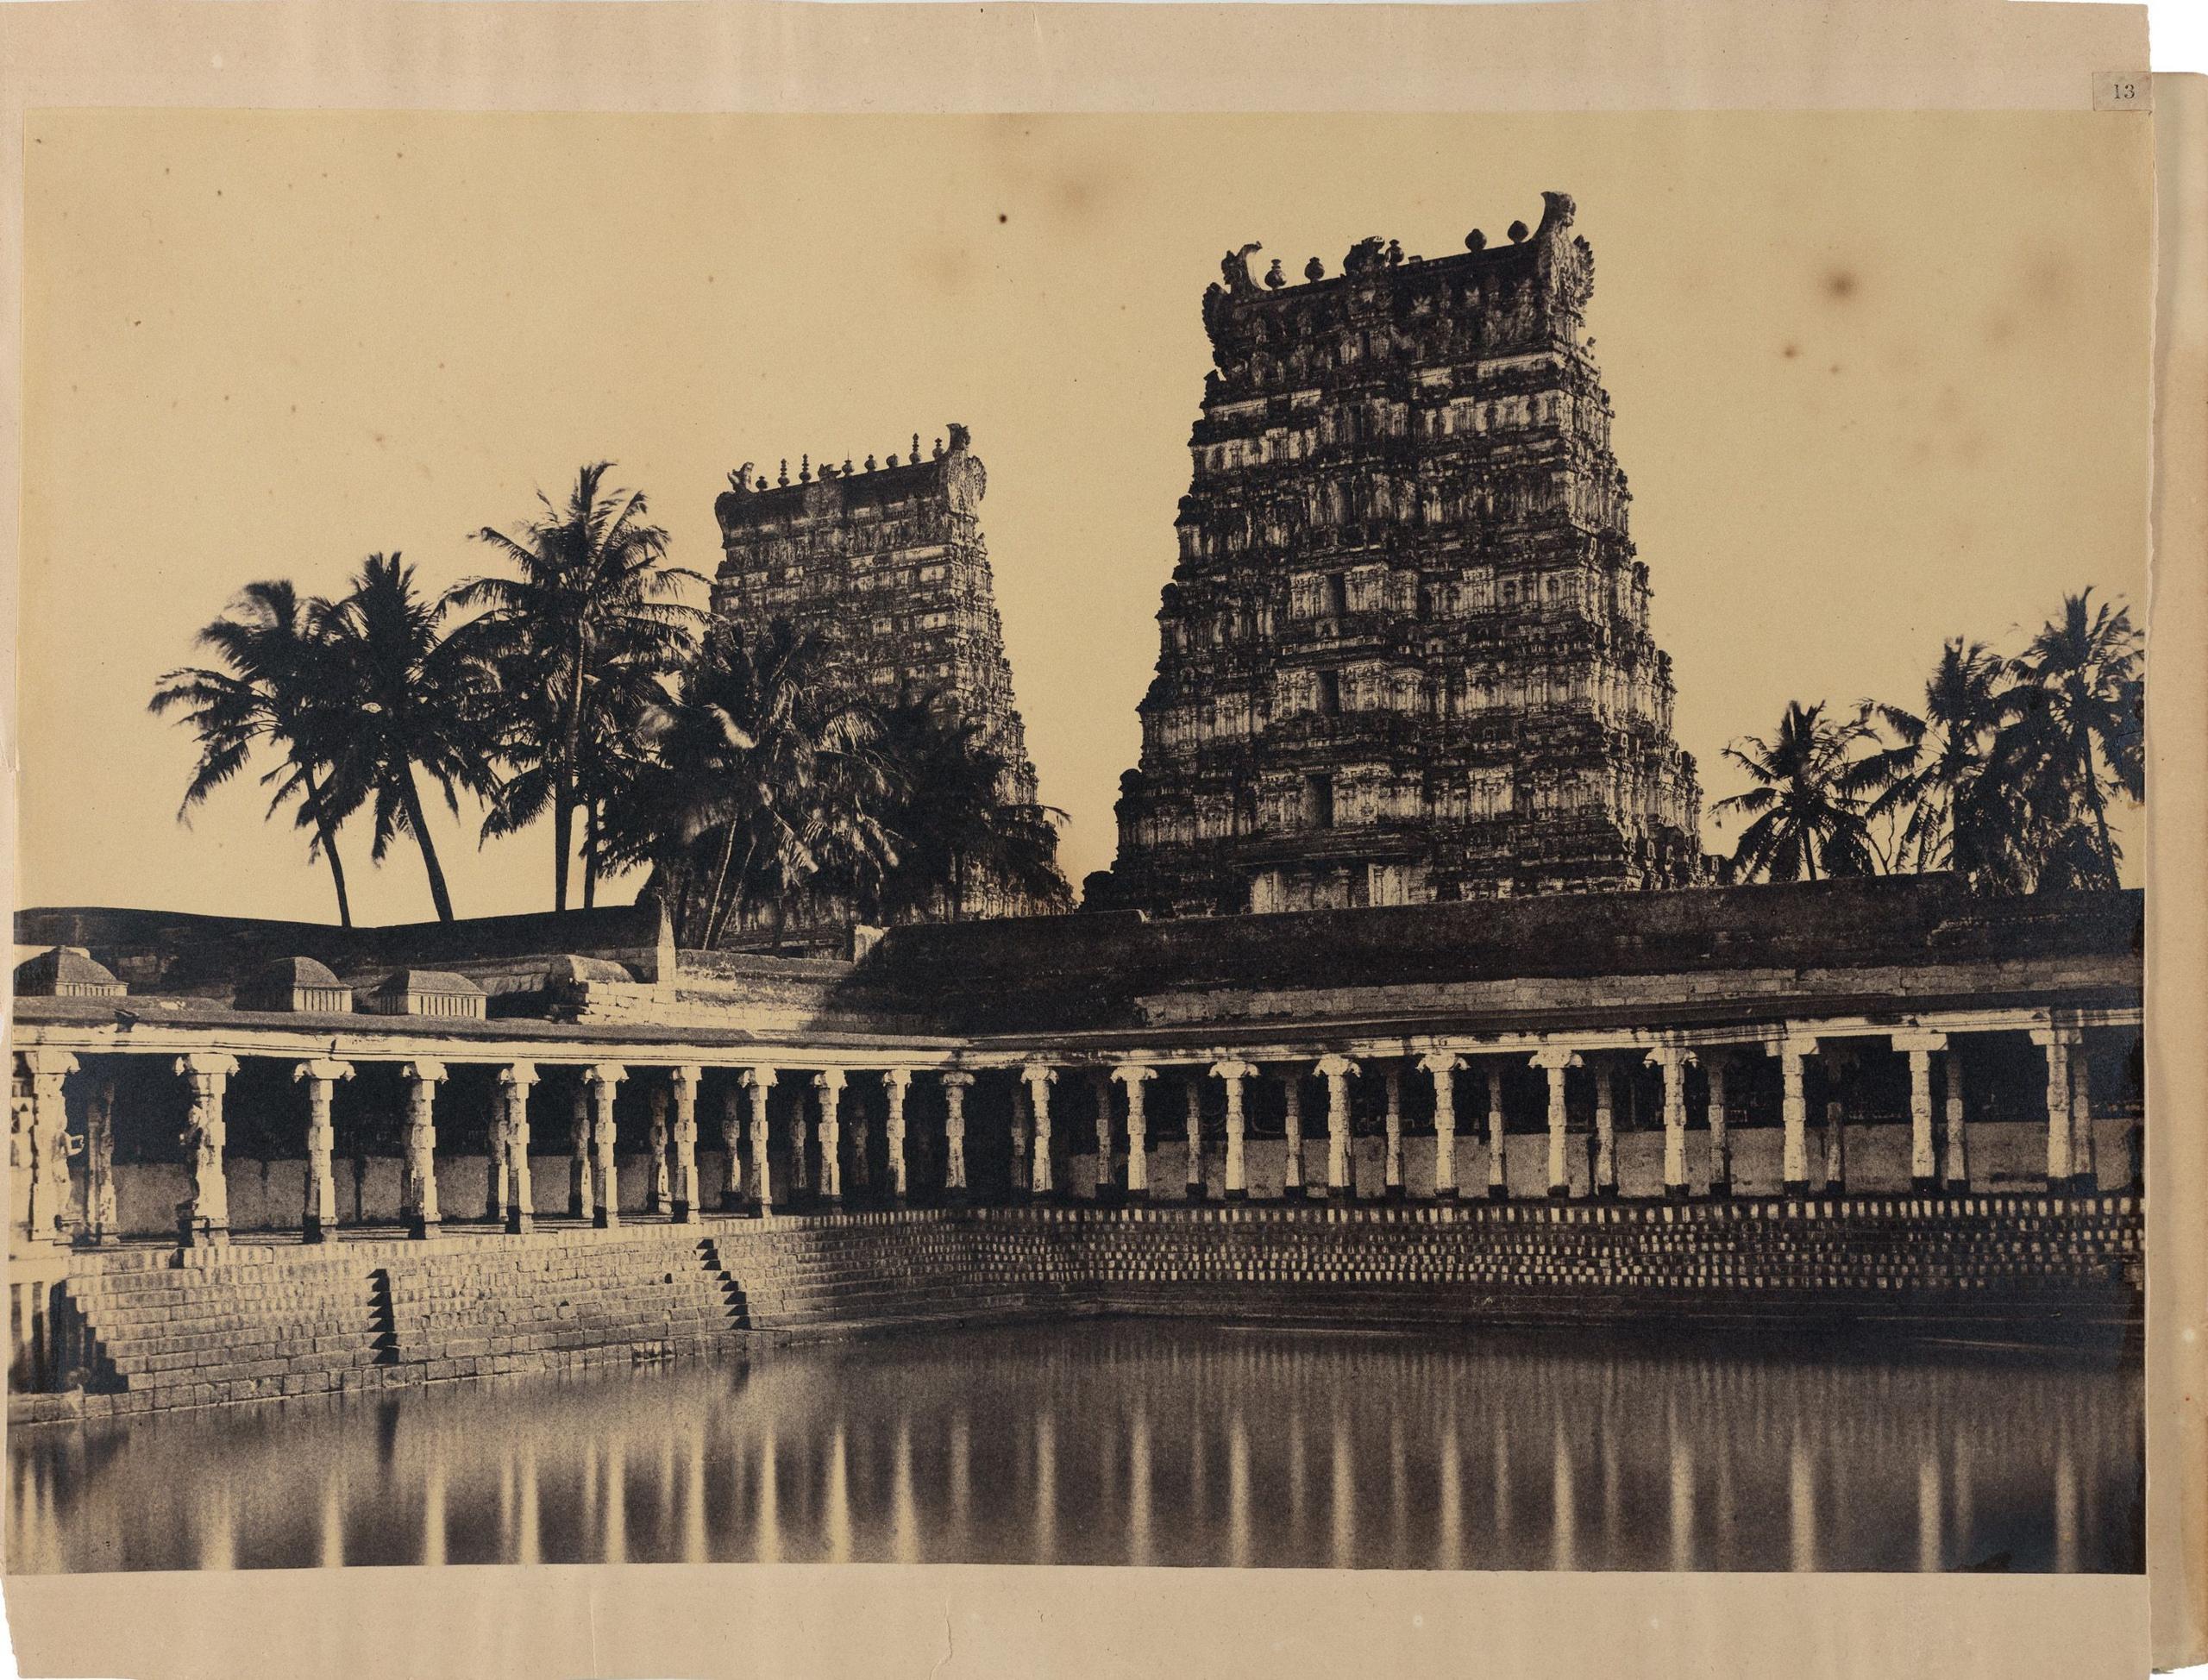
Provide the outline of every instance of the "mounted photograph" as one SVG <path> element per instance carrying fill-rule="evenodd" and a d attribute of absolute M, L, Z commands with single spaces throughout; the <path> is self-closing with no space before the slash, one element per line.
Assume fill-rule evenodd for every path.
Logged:
<path fill-rule="evenodd" d="M 154 109 L 32 110 L 25 129 L 20 836 L 12 1006 L 6 1547 L 14 1574 L 463 1564 L 868 1563 L 1271 1569 L 2142 1574 L 2145 1568 L 2144 699 L 2155 181 L 2148 129 L 2112 111 L 802 116 Z"/>

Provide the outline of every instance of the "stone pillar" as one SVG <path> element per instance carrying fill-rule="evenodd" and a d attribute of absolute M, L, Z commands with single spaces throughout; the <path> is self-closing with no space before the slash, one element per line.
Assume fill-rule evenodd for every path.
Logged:
<path fill-rule="evenodd" d="M 963 1204 L 969 1199 L 965 1149 L 966 1125 L 964 1105 L 966 1094 L 975 1082 L 973 1074 L 961 1070 L 946 1071 L 941 1077 L 946 1101 L 945 1135 L 945 1200 L 955 1205 Z"/>
<path fill-rule="evenodd" d="M 1931 1057 L 1947 1044 L 1945 1035 L 1935 1032 L 1916 1031 L 1890 1035 L 1891 1049 L 1906 1056 L 1910 1070 L 1910 1172 L 1912 1191 L 1920 1194 L 1933 1194 L 1939 1188 L 1940 1180 L 1935 1135 L 1933 1093 L 1931 1084 Z"/>
<path fill-rule="evenodd" d="M 745 1149 L 743 1113 L 743 1086 L 737 1084 L 724 1088 L 722 1121 L 722 1135 L 727 1163 L 726 1182 L 722 1196 L 721 1209 L 725 1212 L 740 1211 L 745 1205 L 746 1188 L 743 1174 Z"/>
<path fill-rule="evenodd" d="M 111 1241 L 119 1234 L 113 1146 L 113 1118 L 116 1081 L 112 1072 L 103 1072 L 93 1078 L 86 1106 L 85 1213 L 79 1238 L 96 1244 Z"/>
<path fill-rule="evenodd" d="M 1032 1184 L 1030 1148 L 1032 1133 L 1032 1093 L 1022 1077 L 1014 1080 L 1009 1138 L 1009 1198 L 1014 1203 L 1025 1202 L 1032 1194 Z"/>
<path fill-rule="evenodd" d="M 1184 1088 L 1184 1169 L 1185 1199 L 1192 1202 L 1206 1200 L 1208 1194 L 1204 1171 L 1201 1124 L 1201 1073 L 1191 1071 Z"/>
<path fill-rule="evenodd" d="M 68 1242 L 70 1236 L 71 1182 L 65 1088 L 66 1078 L 79 1067 L 75 1056 L 52 1047 L 34 1046 L 20 1052 L 29 1076 L 31 1090 L 28 1234 L 34 1242 Z M 216 1138 L 216 1182 L 220 1184 L 220 1086 L 214 1088 Z M 176 1065 L 181 1073 L 188 1062 L 221 1060 L 229 1064 L 222 1079 L 237 1065 L 232 1057 L 181 1057 Z M 223 1226 L 227 1227 L 226 1192 L 222 1201 Z M 198 1086 L 194 1082 L 195 1112 Z"/>
<path fill-rule="evenodd" d="M 1327 1192 L 1331 1200 L 1353 1200 L 1355 1191 L 1350 1148 L 1350 1102 L 1348 1081 L 1358 1071 L 1357 1065 L 1342 1056 L 1331 1055 L 1319 1060 L 1316 1069 L 1327 1088 Z"/>
<path fill-rule="evenodd" d="M 649 1213 L 669 1211 L 672 1200 L 671 1182 L 667 1159 L 670 1140 L 668 1119 L 668 1095 L 666 1088 L 655 1085 L 647 1094 L 649 1116 L 648 1143 L 649 1162 L 644 1210 Z"/>
<path fill-rule="evenodd" d="M 1112 1077 L 1125 1086 L 1126 1091 L 1128 1147 L 1126 1193 L 1130 1202 L 1148 1200 L 1147 1159 L 1148 1144 L 1144 1086 L 1157 1075 L 1155 1068 L 1136 1063 L 1126 1063 L 1113 1069 Z"/>
<path fill-rule="evenodd" d="M 435 1170 L 435 1125 L 434 1106 L 436 1087 L 448 1076 L 443 1063 L 433 1059 L 421 1057 L 406 1064 L 403 1071 L 407 1084 L 408 1113 L 401 1184 L 401 1211 L 410 1238 L 426 1238 L 438 1235 L 442 1224 Z"/>
<path fill-rule="evenodd" d="M 1824 1136 L 1824 1192 L 1829 1194 L 1844 1195 L 1846 1191 L 1846 1113 L 1844 1101 L 1835 1094 L 1828 1096 Z"/>
<path fill-rule="evenodd" d="M 1028 1092 L 1032 1125 L 1029 1188 L 1032 1196 L 1050 1200 L 1057 1196 L 1052 1154 L 1052 1137 L 1050 1093 L 1056 1073 L 1042 1063 L 1028 1063 L 1021 1070 L 1021 1078 Z"/>
<path fill-rule="evenodd" d="M 1766 1045 L 1766 1052 L 1780 1057 L 1782 1078 L 1782 1192 L 1788 1196 L 1806 1196 L 1810 1191 L 1803 1071 L 1804 1058 L 1816 1052 L 1816 1040 L 1812 1037 L 1791 1036 Z"/>
<path fill-rule="evenodd" d="M 294 1082 L 305 1082 L 308 1100 L 305 1176 L 302 1232 L 303 1243 L 316 1244 L 328 1240 L 338 1223 L 334 1169 L 334 1128 L 332 1107 L 336 1082 L 353 1077 L 354 1069 L 350 1063 L 329 1058 L 314 1058 L 295 1065 Z"/>
<path fill-rule="evenodd" d="M 1385 1102 L 1383 1193 L 1384 1200 L 1401 1200 L 1404 1195 L 1402 1125 L 1402 1078 L 1400 1067 L 1390 1063 L 1384 1072 Z"/>
<path fill-rule="evenodd" d="M 692 1222 L 700 1203 L 696 1150 L 698 1136 L 696 1102 L 703 1069 L 696 1065 L 679 1065 L 669 1070 L 669 1087 L 673 1102 L 672 1158 L 668 1191 L 669 1213 L 673 1223 Z"/>
<path fill-rule="evenodd" d="M 238 1069 L 236 1058 L 221 1052 L 195 1052 L 175 1058 L 174 1070 L 186 1080 L 190 1102 L 186 1128 L 181 1138 L 192 1157 L 192 1193 L 179 1207 L 181 1242 L 186 1246 L 220 1246 L 229 1241 L 223 1150 L 226 1130 L 223 1105 L 228 1078 Z M 66 1060 L 73 1069 L 74 1057 L 61 1056 L 44 1069 L 34 1066 L 34 1101 L 40 1100 L 44 1079 L 53 1078 L 53 1103 L 59 1109 L 60 1078 L 69 1069 L 58 1067 L 58 1061 Z M 39 1203 L 36 1177 L 33 1178 L 33 1232 L 41 1238 L 51 1235 L 50 1227 L 38 1224 Z M 34 1154 L 33 1172 L 39 1170 L 40 1154 Z M 34 1143 L 40 1132 L 34 1123 Z"/>
<path fill-rule="evenodd" d="M 1964 1085 L 1959 1041 L 1949 1034 L 1944 1056 L 1945 1143 L 1943 1173 L 1946 1192 L 1953 1196 L 1968 1194 L 1969 1176 Z"/>
<path fill-rule="evenodd" d="M 1435 1199 L 1450 1201 L 1458 1196 L 1455 1163 L 1456 1122 L 1454 1108 L 1453 1073 L 1463 1063 L 1454 1052 L 1439 1051 L 1422 1056 L 1419 1064 L 1433 1079 L 1434 1095 L 1435 1154 L 1433 1183 Z"/>
<path fill-rule="evenodd" d="M 530 1093 L 538 1076 L 534 1064 L 521 1061 L 501 1069 L 497 1076 L 506 1113 L 505 1137 L 508 1151 L 508 1195 L 505 1225 L 509 1232 L 524 1235 L 534 1229 L 533 1192 L 530 1164 L 530 1136 L 528 1107 Z"/>
<path fill-rule="evenodd" d="M 584 1081 L 592 1092 L 593 1110 L 592 1183 L 596 1202 L 593 1220 L 599 1228 L 615 1228 L 620 1224 L 618 1185 L 616 1151 L 615 1101 L 618 1087 L 626 1075 L 623 1065 L 607 1063 L 593 1065 L 586 1073 Z"/>
<path fill-rule="evenodd" d="M 574 1098 L 571 1121 L 571 1144 L 569 1216 L 589 1220 L 594 1217 L 595 1200 L 593 1190 L 591 1163 L 592 1124 L 592 1100 L 586 1076 L 579 1084 Z"/>
<path fill-rule="evenodd" d="M 1209 1072 L 1223 1082 L 1226 1101 L 1226 1147 L 1223 1188 L 1224 1200 L 1239 1203 L 1247 1198 L 1245 1142 L 1245 1081 L 1256 1077 L 1258 1069 L 1245 1062 L 1224 1058 L 1212 1064 Z"/>
<path fill-rule="evenodd" d="M 2032 1031 L 2032 1041 L 2042 1048 L 2046 1058 L 2047 1149 L 2046 1167 L 2047 1187 L 2051 1193 L 2068 1189 L 2072 1177 L 2071 1145 L 2074 1128 L 2070 1111 L 2072 1093 L 2068 1064 L 2073 1039 L 2072 1030 L 2049 1027 Z"/>
<path fill-rule="evenodd" d="M 1302 1200 L 1305 1195 L 1302 1150 L 1302 1077 L 1300 1068 L 1293 1067 L 1283 1078 L 1284 1091 L 1286 1154 L 1284 1164 L 1283 1195 L 1284 1200 Z"/>
<path fill-rule="evenodd" d="M 814 1121 L 801 1090 L 796 1100 L 791 1121 L 792 1164 L 787 1203 L 803 1206 L 812 1199 L 812 1188 L 811 1169 L 812 1147 L 815 1134 Z"/>
<path fill-rule="evenodd" d="M 1545 1070 L 1547 1075 L 1548 1194 L 1552 1199 L 1564 1199 L 1570 1194 L 1569 1169 L 1566 1150 L 1565 1079 L 1569 1069 L 1584 1065 L 1582 1056 L 1568 1049 L 1559 1047 L 1539 1050 L 1530 1059 L 1531 1066 Z"/>
<path fill-rule="evenodd" d="M 751 1167 L 751 1195 L 762 1219 L 774 1212 L 774 1188 L 769 1145 L 770 1140 L 768 1110 L 769 1095 L 778 1075 L 772 1067 L 756 1066 L 743 1069 L 740 1081 L 748 1096 L 750 1113 L 750 1137 Z"/>
<path fill-rule="evenodd" d="M 1618 1194 L 1616 1170 L 1614 1071 L 1607 1058 L 1595 1063 L 1595 1151 L 1590 1175 L 1591 1194 L 1599 1198 L 1614 1199 Z"/>
<path fill-rule="evenodd" d="M 841 1159 L 840 1095 L 846 1084 L 846 1076 L 841 1069 L 830 1069 L 815 1075 L 813 1081 L 820 1112 L 821 1166 L 820 1188 L 824 1204 L 832 1211 L 843 1206 L 844 1192 Z"/>
<path fill-rule="evenodd" d="M 2067 1059 L 2071 1084 L 2071 1114 L 2073 1124 L 2071 1161 L 2073 1188 L 2081 1194 L 2095 1194 L 2098 1187 L 2092 1128 L 2091 1063 L 2080 1035 L 2071 1044 Z"/>
<path fill-rule="evenodd" d="M 508 1139 L 509 1116 L 504 1092 L 494 1088 L 490 1099 L 490 1113 L 486 1129 L 486 1219 L 503 1227 L 505 1221 L 511 1152 Z"/>
<path fill-rule="evenodd" d="M 893 1202 L 899 1207 L 906 1205 L 910 1195 L 906 1147 L 905 1104 L 912 1075 L 905 1069 L 889 1069 L 882 1074 L 888 1104 L 886 1137 Z"/>
<path fill-rule="evenodd" d="M 1696 1062 L 1695 1055 L 1683 1046 L 1662 1045 L 1649 1051 L 1645 1061 L 1660 1069 L 1663 1083 L 1662 1111 L 1665 1138 L 1663 1157 L 1663 1191 L 1666 1200 L 1685 1200 L 1690 1188 L 1686 1157 L 1685 1069 Z"/>
<path fill-rule="evenodd" d="M 1709 1137 L 1709 1194 L 1719 1200 L 1731 1196 L 1732 1172 L 1727 1107 L 1727 1062 L 1722 1055 L 1712 1055 L 1705 1058 L 1708 1098 L 1705 1118 Z"/>
<path fill-rule="evenodd" d="M 1095 1126 L 1096 1144 L 1096 1166 L 1092 1200 L 1100 1206 L 1112 1201 L 1118 1189 L 1115 1150 L 1113 1145 L 1110 1075 L 1100 1072 L 1095 1080 Z"/>
<path fill-rule="evenodd" d="M 1490 1065 L 1487 1072 L 1488 1194 L 1490 1200 L 1507 1200 L 1509 1194 L 1505 1148 L 1505 1124 L 1503 1098 L 1503 1071 L 1499 1065 Z"/>

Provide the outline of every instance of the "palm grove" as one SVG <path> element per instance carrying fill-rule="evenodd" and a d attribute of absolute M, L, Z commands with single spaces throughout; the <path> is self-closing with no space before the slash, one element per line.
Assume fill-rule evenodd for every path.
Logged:
<path fill-rule="evenodd" d="M 571 495 L 513 532 L 477 532 L 504 567 L 433 597 L 398 554 L 368 555 L 342 599 L 304 599 L 285 580 L 254 582 L 198 638 L 220 664 L 172 670 L 157 682 L 152 710 L 181 712 L 200 749 L 179 816 L 254 764 L 274 815 L 288 808 L 332 880 L 341 921 L 352 925 L 341 844 L 348 824 L 365 813 L 375 862 L 403 839 L 417 848 L 437 918 L 455 913 L 426 813 L 425 797 L 458 814 L 463 793 L 481 802 L 484 841 L 550 819 L 554 840 L 554 904 L 588 906 L 607 875 L 639 868 L 685 946 L 712 947 L 750 930 L 852 918 L 878 922 L 964 915 L 979 905 L 1064 909 L 1071 896 L 1056 860 L 1058 812 L 1005 798 L 1009 766 L 941 694 L 912 689 L 879 705 L 844 686 L 826 643 L 782 619 L 745 626 L 716 620 L 683 599 L 706 580 L 674 565 L 642 493 L 610 486 L 603 462 L 580 470 Z"/>

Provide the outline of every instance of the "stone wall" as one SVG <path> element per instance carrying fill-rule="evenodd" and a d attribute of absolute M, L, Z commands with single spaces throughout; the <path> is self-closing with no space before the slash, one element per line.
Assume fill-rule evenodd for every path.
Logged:
<path fill-rule="evenodd" d="M 522 1238 L 488 1233 L 299 1247 L 78 1252 L 53 1284 L 50 1317 L 74 1367 L 42 1374 L 54 1393 L 16 1395 L 11 1422 L 380 1388 L 712 1351 L 759 1336 L 817 1336 L 986 1319 L 1118 1311 L 1286 1320 L 1339 1326 L 1759 1317 L 1997 1323 L 2010 1334 L 2122 1334 L 2140 1312 L 2142 1217 L 2136 1198 L 2039 1195 L 1683 1204 L 1522 1204 L 1372 1207 L 1006 1208 L 958 1213 L 919 1211 L 546 1231 Z"/>

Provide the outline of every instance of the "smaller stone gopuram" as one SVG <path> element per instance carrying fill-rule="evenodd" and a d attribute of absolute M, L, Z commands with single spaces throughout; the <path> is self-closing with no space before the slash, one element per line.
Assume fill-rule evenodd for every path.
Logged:
<path fill-rule="evenodd" d="M 837 466 L 802 458 L 794 482 L 785 460 L 772 483 L 747 461 L 714 505 L 725 555 L 713 585 L 714 613 L 745 625 L 761 625 L 778 616 L 831 641 L 837 661 L 855 687 L 879 702 L 894 701 L 901 689 L 938 692 L 981 732 L 1009 768 L 1003 795 L 1014 803 L 1033 803 L 1038 786 L 1013 697 L 988 552 L 977 515 L 988 478 L 965 426 L 954 423 L 925 460 L 915 434 L 910 456 Z"/>

